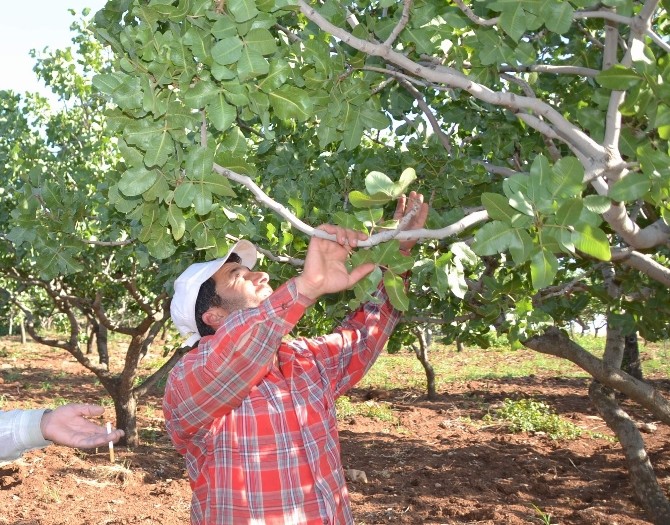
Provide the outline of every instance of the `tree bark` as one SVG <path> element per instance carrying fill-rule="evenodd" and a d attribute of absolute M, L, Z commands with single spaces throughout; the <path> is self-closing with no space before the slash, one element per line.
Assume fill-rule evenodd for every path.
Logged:
<path fill-rule="evenodd" d="M 643 380 L 643 376 L 640 357 L 637 332 L 625 337 L 624 352 L 623 356 L 622 369 L 633 377 L 639 380 Z"/>
<path fill-rule="evenodd" d="M 426 330 L 418 328 L 414 332 L 419 342 L 419 345 L 412 345 L 412 347 L 425 372 L 426 376 L 427 398 L 432 401 L 436 398 L 435 373 L 431 363 L 430 364 L 428 353 L 430 344 L 426 335 Z"/>
<path fill-rule="evenodd" d="M 563 332 L 557 328 L 553 327 L 546 330 L 544 334 L 533 337 L 524 342 L 524 346 L 540 352 L 569 360 L 590 374 L 595 380 L 608 387 L 623 393 L 631 399 L 647 409 L 662 422 L 670 425 L 670 402 L 657 390 L 647 383 L 638 380 L 590 353 L 573 341 Z"/>
<path fill-rule="evenodd" d="M 616 403 L 613 393 L 594 380 L 589 389 L 589 396 L 608 427 L 615 432 L 621 444 L 627 462 L 633 488 L 641 504 L 654 525 L 670 525 L 670 504 L 657 480 L 645 449 L 642 437 L 634 422 Z"/>
<path fill-rule="evenodd" d="M 139 435 L 137 425 L 137 401 L 132 394 L 124 399 L 114 399 L 116 419 L 116 426 L 124 430 L 125 434 L 118 444 L 125 445 L 131 449 L 139 446 Z"/>
<path fill-rule="evenodd" d="M 109 369 L 108 337 L 108 328 L 102 324 L 97 324 L 96 336 L 97 348 L 99 359 L 99 363 L 105 365 Z"/>

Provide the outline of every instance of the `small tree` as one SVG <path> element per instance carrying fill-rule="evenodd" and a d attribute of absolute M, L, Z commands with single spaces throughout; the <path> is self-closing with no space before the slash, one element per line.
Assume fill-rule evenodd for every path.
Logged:
<path fill-rule="evenodd" d="M 74 47 L 56 51 L 38 59 L 35 71 L 60 98 L 61 109 L 50 108 L 45 100 L 37 95 L 23 96 L 0 90 L 0 168 L 4 183 L 0 205 L 0 274 L 7 285 L 2 300 L 25 317 L 29 335 L 40 343 L 68 351 L 83 366 L 97 377 L 114 402 L 117 425 L 126 431 L 125 441 L 131 446 L 139 444 L 135 410 L 140 397 L 168 371 L 174 359 L 143 381 L 138 377 L 139 365 L 149 346 L 169 318 L 169 298 L 164 287 L 171 273 L 141 245 L 131 240 L 125 216 L 109 206 L 106 191 L 119 159 L 113 140 L 103 134 L 105 101 L 91 92 L 90 76 L 107 68 L 102 47 L 91 36 L 86 24 L 75 23 Z M 126 336 L 129 340 L 121 369 L 116 371 L 105 358 L 95 359 L 86 350 L 91 327 L 97 327 L 97 341 L 100 348 L 102 329 Z M 64 320 L 64 333 L 55 334 L 44 325 L 46 321 L 56 317 Z"/>

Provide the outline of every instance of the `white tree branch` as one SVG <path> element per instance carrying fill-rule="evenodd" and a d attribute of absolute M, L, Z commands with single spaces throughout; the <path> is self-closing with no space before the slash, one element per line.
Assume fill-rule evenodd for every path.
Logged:
<path fill-rule="evenodd" d="M 606 157 L 605 149 L 575 126 L 549 105 L 539 100 L 510 93 L 497 92 L 475 82 L 456 70 L 440 66 L 426 67 L 413 61 L 404 55 L 382 45 L 360 39 L 343 29 L 331 23 L 303 0 L 298 0 L 298 5 L 305 16 L 326 32 L 350 46 L 371 56 L 378 56 L 414 75 L 419 76 L 429 81 L 443 84 L 451 87 L 465 90 L 478 99 L 499 106 L 532 112 L 547 119 L 559 132 L 562 140 L 570 142 L 587 156 L 604 161 Z"/>
<path fill-rule="evenodd" d="M 468 228 L 476 224 L 488 220 L 488 215 L 486 211 L 479 211 L 473 212 L 455 223 L 440 229 L 422 229 L 404 230 L 418 210 L 418 205 L 406 214 L 395 229 L 387 230 L 371 235 L 367 240 L 359 242 L 359 247 L 371 247 L 393 239 L 402 240 L 440 239 L 457 235 Z M 214 163 L 213 168 L 215 172 L 247 188 L 261 205 L 268 208 L 287 221 L 298 230 L 311 237 L 315 236 L 326 239 L 333 240 L 333 236 L 323 231 L 313 227 L 303 222 L 292 213 L 285 206 L 269 197 L 250 177 L 242 175 Z"/>

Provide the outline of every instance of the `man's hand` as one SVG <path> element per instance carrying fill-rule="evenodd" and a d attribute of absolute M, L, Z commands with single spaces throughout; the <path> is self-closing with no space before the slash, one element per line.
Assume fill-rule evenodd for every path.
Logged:
<path fill-rule="evenodd" d="M 57 408 L 52 411 L 44 413 L 40 425 L 43 437 L 48 440 L 60 445 L 81 448 L 93 448 L 105 445 L 110 441 L 117 442 L 124 434 L 123 430 L 117 429 L 108 434 L 105 428 L 85 418 L 101 416 L 105 410 L 103 406 L 82 404 L 68 404 Z"/>
<path fill-rule="evenodd" d="M 355 268 L 349 273 L 345 264 L 351 250 L 357 247 L 358 241 L 367 239 L 367 234 L 332 225 L 323 225 L 318 228 L 336 237 L 336 241 L 327 240 L 316 237 L 312 237 L 309 244 L 303 271 L 296 281 L 298 292 L 314 301 L 323 294 L 339 292 L 352 287 L 376 268 L 373 263 L 365 263 Z"/>
<path fill-rule="evenodd" d="M 404 229 L 409 230 L 420 229 L 424 227 L 429 211 L 429 205 L 424 202 L 424 196 L 413 191 L 408 196 L 403 195 L 398 199 L 394 219 L 399 221 L 403 219 L 405 215 L 417 207 L 418 209 L 416 213 L 409 222 Z M 400 242 L 400 251 L 406 255 L 411 251 L 412 247 L 416 244 L 416 240 L 408 240 Z"/>

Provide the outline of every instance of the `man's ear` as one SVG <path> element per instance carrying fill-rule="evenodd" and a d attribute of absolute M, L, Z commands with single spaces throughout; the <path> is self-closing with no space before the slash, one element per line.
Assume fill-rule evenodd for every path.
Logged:
<path fill-rule="evenodd" d="M 212 328 L 216 330 L 221 325 L 227 314 L 223 309 L 219 308 L 210 308 L 202 314 L 202 318 L 203 322 Z"/>

